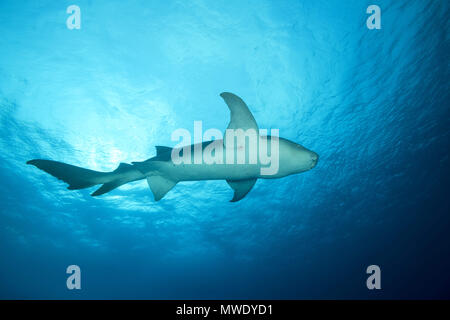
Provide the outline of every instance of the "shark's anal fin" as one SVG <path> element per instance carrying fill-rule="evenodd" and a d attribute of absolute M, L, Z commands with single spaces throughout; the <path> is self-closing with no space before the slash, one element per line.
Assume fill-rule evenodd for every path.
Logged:
<path fill-rule="evenodd" d="M 159 201 L 161 199 L 175 186 L 177 182 L 171 180 L 158 175 L 153 175 L 155 176 L 148 176 L 147 179 L 148 184 L 154 196 L 155 201 Z"/>
<path fill-rule="evenodd" d="M 91 196 L 99 196 L 104 194 L 122 185 L 128 181 L 124 180 L 126 181 L 118 179 L 104 184 L 101 187 L 91 194 Z"/>
<path fill-rule="evenodd" d="M 236 202 L 240 200 L 246 196 L 246 195 L 252 188 L 256 182 L 257 178 L 253 179 L 241 180 L 226 180 L 227 182 L 234 191 L 234 196 L 232 200 L 229 201 L 231 202 Z"/>
<path fill-rule="evenodd" d="M 232 130 L 241 129 L 247 131 L 248 129 L 252 129 L 256 131 L 256 134 L 258 134 L 259 130 L 258 126 L 253 116 L 248 107 L 243 100 L 239 97 L 232 93 L 226 92 L 219 94 L 224 100 L 228 107 L 230 111 L 230 121 L 227 129 L 234 129 Z M 224 145 L 227 146 L 226 139 L 226 133 L 224 136 Z"/>
<path fill-rule="evenodd" d="M 112 173 L 116 174 L 115 176 L 111 176 L 111 180 L 105 183 L 101 186 L 101 187 L 91 194 L 91 196 L 99 196 L 111 191 L 116 188 L 128 182 L 127 179 L 120 178 L 120 173 L 125 173 L 131 170 L 133 170 L 133 166 L 129 164 L 125 163 L 120 163 L 118 167 Z"/>

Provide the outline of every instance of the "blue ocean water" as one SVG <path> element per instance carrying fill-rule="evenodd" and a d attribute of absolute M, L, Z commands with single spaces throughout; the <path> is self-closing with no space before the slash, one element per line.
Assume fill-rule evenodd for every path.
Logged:
<path fill-rule="evenodd" d="M 0 283 L 0 299 L 166 299 L 433 298 L 449 298 L 450 279 L 449 154 L 449 2 L 445 0 L 273 1 L 198 0 L 178 1 L 4 1 L 0 1 Z M 145 181 L 130 183 L 99 198 L 90 197 L 91 190 L 69 191 L 62 182 L 24 163 L 33 158 L 53 159 L 96 170 L 111 171 L 121 162 L 141 161 L 155 155 L 154 145 L 174 146 L 170 134 L 179 127 L 192 130 L 194 121 L 202 119 L 204 128 L 226 129 L 230 113 L 218 94 L 226 90 L 237 94 L 247 102 L 261 128 L 280 128 L 280 135 L 319 153 L 320 161 L 312 171 L 276 180 L 259 180 L 252 191 L 241 202 L 231 203 L 232 191 L 224 181 L 179 183 L 165 198 L 156 203 Z M 73 264 L 81 267 L 82 290 L 66 289 L 66 267 Z M 366 289 L 366 267 L 373 264 L 381 266 L 381 290 Z M 381 29 L 368 30 L 366 8 L 373 3 L 381 7 Z M 66 8 L 74 3 L 81 8 L 81 29 L 68 30 Z"/>

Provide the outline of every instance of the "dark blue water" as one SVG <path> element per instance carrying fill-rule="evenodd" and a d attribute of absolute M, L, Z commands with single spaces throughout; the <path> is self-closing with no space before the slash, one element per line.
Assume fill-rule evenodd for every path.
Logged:
<path fill-rule="evenodd" d="M 0 1 L 0 298 L 90 298 L 156 299 L 177 298 L 450 298 L 449 139 L 449 2 L 445 0 L 425 1 L 262 1 L 4 1 Z M 91 190 L 69 191 L 64 183 L 24 163 L 33 158 L 53 159 L 97 170 L 114 170 L 120 162 L 142 161 L 155 154 L 154 145 L 174 145 L 169 136 L 177 128 L 193 129 L 193 120 L 202 120 L 204 128 L 226 129 L 230 113 L 218 94 L 224 91 L 235 92 L 247 102 L 261 128 L 280 128 L 280 135 L 319 153 L 320 163 L 311 171 L 277 180 L 259 180 L 252 191 L 241 202 L 231 203 L 232 191 L 224 181 L 180 183 L 156 204 L 145 180 L 129 184 L 99 198 L 90 197 Z M 82 268 L 82 290 L 66 289 L 66 268 L 73 263 Z M 373 264 L 381 266 L 381 290 L 366 289 L 366 267 Z M 366 8 L 373 3 L 381 7 L 381 30 L 368 30 Z M 66 8 L 73 3 L 81 8 L 81 29 L 68 30 Z"/>

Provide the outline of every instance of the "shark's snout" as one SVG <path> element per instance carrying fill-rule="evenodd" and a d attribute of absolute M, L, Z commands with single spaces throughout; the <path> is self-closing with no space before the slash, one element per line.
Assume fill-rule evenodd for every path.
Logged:
<path fill-rule="evenodd" d="M 319 157 L 319 155 L 317 153 L 313 152 L 311 152 L 311 169 L 315 167 L 317 164 Z"/>

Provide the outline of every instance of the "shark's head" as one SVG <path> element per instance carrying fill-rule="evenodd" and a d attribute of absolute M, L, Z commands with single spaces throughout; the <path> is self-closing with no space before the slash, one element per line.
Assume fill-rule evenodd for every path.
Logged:
<path fill-rule="evenodd" d="M 313 151 L 309 150 L 306 148 L 296 143 L 295 157 L 297 161 L 297 167 L 300 173 L 301 172 L 308 171 L 316 166 L 319 158 L 319 155 Z"/>
<path fill-rule="evenodd" d="M 304 172 L 310 170 L 316 166 L 318 162 L 319 156 L 318 154 L 298 144 L 286 139 L 280 138 L 280 154 L 285 156 L 280 157 L 280 169 L 284 171 L 282 174 L 288 174 L 299 173 Z"/>

